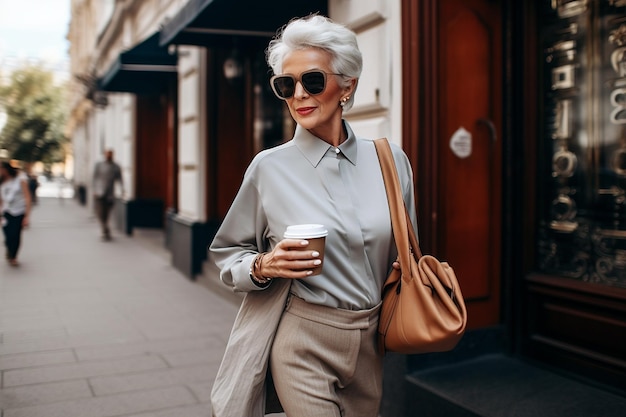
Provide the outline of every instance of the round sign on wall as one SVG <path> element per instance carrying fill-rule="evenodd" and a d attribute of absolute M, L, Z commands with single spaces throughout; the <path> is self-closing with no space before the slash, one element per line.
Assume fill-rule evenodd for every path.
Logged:
<path fill-rule="evenodd" d="M 450 140 L 450 148 L 455 155 L 460 158 L 466 158 L 470 156 L 472 152 L 472 138 L 471 133 L 464 128 L 465 127 L 461 127 L 455 131 Z"/>

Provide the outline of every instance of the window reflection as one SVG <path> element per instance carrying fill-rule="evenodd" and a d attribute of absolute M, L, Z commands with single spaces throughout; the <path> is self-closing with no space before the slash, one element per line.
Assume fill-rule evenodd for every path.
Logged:
<path fill-rule="evenodd" d="M 590 282 L 626 287 L 626 0 L 546 0 L 542 11 L 543 89 L 544 114 L 543 121 L 541 175 L 547 179 L 538 181 L 539 193 L 538 268 L 544 272 Z"/>

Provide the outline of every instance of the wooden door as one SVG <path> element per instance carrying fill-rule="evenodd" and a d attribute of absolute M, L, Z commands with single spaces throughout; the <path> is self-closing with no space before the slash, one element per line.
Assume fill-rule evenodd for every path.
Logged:
<path fill-rule="evenodd" d="M 207 194 L 207 213 L 209 219 L 223 219 L 227 212 L 242 181 L 244 172 L 252 157 L 251 123 L 247 106 L 248 68 L 249 64 L 245 53 L 240 51 L 235 54 L 230 49 L 213 49 L 209 54 L 209 66 L 212 70 L 212 83 L 209 83 L 207 117 L 210 121 L 208 131 L 209 145 L 209 186 Z M 224 73 L 225 62 L 230 59 L 235 60 L 237 64 L 241 66 L 241 71 L 236 77 L 227 79 Z"/>
<path fill-rule="evenodd" d="M 167 145 L 166 143 L 167 153 L 166 180 L 166 190 L 165 209 L 178 209 L 178 142 L 177 131 L 178 127 L 176 122 L 177 120 L 177 82 L 172 82 L 169 87 L 166 104 L 167 120 L 167 128 L 166 132 L 167 138 Z"/>
<path fill-rule="evenodd" d="M 501 237 L 501 189 L 502 66 L 502 42 L 500 2 L 491 0 L 432 0 L 421 2 L 403 0 L 403 80 L 404 86 L 403 109 L 404 146 L 416 170 L 420 237 L 422 249 L 450 262 L 457 273 L 468 305 L 470 328 L 489 326 L 500 322 Z M 451 147 L 453 136 L 456 144 Z"/>
<path fill-rule="evenodd" d="M 147 96 L 137 95 L 136 100 L 136 132 L 137 137 L 136 148 L 136 199 L 159 200 L 165 202 L 167 194 L 168 174 L 168 135 L 170 134 L 168 122 L 168 107 L 166 98 L 162 96 Z"/>
<path fill-rule="evenodd" d="M 469 302 L 470 323 L 475 327 L 499 323 L 501 252 L 501 112 L 502 101 L 500 12 L 497 2 L 484 0 L 445 0 L 439 2 L 438 24 L 439 46 L 438 62 L 441 79 L 439 86 L 439 127 L 437 159 L 439 163 L 439 240 L 437 246 L 438 254 L 451 262 L 460 278 L 464 295 Z"/>

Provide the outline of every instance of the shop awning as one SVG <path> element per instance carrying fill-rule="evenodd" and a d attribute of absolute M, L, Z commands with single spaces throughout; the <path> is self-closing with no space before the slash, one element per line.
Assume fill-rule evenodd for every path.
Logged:
<path fill-rule="evenodd" d="M 159 46 L 159 31 L 132 48 L 120 54 L 110 67 L 98 81 L 98 89 L 105 91 L 126 92 L 141 94 L 156 94 L 166 91 L 169 82 L 177 78 L 177 55 L 168 53 L 168 48 Z"/>
<path fill-rule="evenodd" d="M 248 0 L 191 0 L 162 28 L 160 38 L 160 45 L 177 44 L 207 46 L 221 45 L 225 42 L 232 42 L 233 37 L 245 37 L 249 40 L 259 37 L 264 44 L 275 34 L 277 29 L 289 22 L 292 18 L 305 16 L 316 12 L 327 14 L 327 0 L 274 0 L 270 1 Z"/>

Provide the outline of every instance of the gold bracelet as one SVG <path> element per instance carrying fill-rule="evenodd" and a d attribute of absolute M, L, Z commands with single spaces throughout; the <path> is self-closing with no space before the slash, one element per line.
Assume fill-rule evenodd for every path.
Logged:
<path fill-rule="evenodd" d="M 272 278 L 264 277 L 260 274 L 263 258 L 266 253 L 259 253 L 255 258 L 251 266 L 250 272 L 250 276 L 256 283 L 261 285 L 265 285 L 269 284 Z"/>

